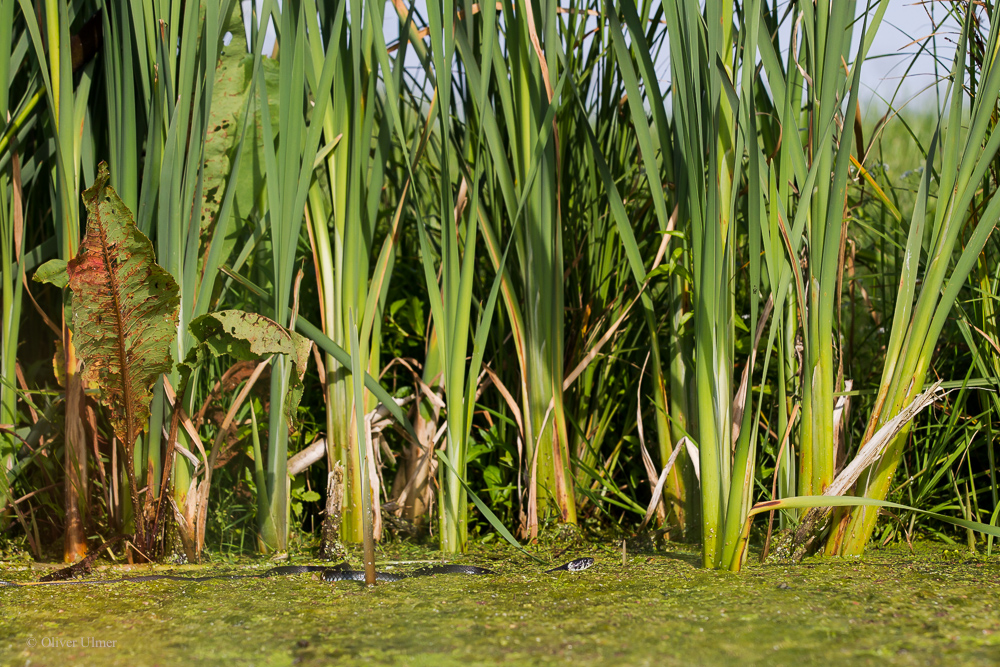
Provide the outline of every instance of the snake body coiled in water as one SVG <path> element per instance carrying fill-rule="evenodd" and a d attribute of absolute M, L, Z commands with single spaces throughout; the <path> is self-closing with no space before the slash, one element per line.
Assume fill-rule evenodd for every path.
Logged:
<path fill-rule="evenodd" d="M 278 566 L 259 574 L 237 575 L 216 575 L 193 577 L 165 574 L 142 575 L 102 580 L 80 580 L 42 581 L 18 583 L 0 580 L 0 587 L 17 587 L 47 585 L 86 585 L 107 584 L 127 582 L 138 583 L 162 580 L 189 582 L 199 582 L 220 579 L 255 579 L 315 572 L 320 572 L 322 580 L 328 582 L 350 581 L 365 582 L 365 572 L 361 570 L 351 570 L 349 564 L 345 561 L 334 567 L 302 565 Z M 409 578 L 446 574 L 487 575 L 496 573 L 489 569 L 470 565 L 448 564 L 421 568 L 409 574 L 400 574 L 384 572 L 376 572 L 376 581 L 382 583 L 394 582 Z M 562 571 L 578 572 L 587 569 L 594 564 L 594 558 L 585 557 L 570 561 L 564 564 L 546 571 L 547 574 Z"/>

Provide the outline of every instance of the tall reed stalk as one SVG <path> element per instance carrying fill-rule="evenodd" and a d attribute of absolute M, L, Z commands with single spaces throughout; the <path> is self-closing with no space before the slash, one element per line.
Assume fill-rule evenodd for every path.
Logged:
<path fill-rule="evenodd" d="M 232 249 L 237 177 L 242 176 L 241 163 L 255 81 L 242 70 L 248 57 L 243 16 L 232 0 L 219 4 L 206 4 L 202 14 L 180 2 L 111 7 L 104 17 L 105 43 L 104 55 L 106 108 L 129 129 L 122 135 L 108 134 L 113 181 L 128 206 L 136 211 L 136 223 L 143 232 L 155 238 L 158 261 L 179 283 L 181 299 L 180 316 L 171 356 L 183 362 L 196 343 L 187 325 L 214 307 L 218 292 L 219 269 Z M 174 456 L 167 460 L 162 435 L 172 413 L 162 381 L 155 386 L 149 429 L 136 449 L 136 476 L 153 496 L 157 494 L 165 474 L 170 478 L 172 503 L 177 510 L 182 540 L 189 558 L 199 559 L 211 479 L 210 460 L 215 458 L 183 428 L 176 431 L 180 446 L 202 456 L 197 467 L 186 457 Z M 205 370 L 196 365 L 185 383 L 177 367 L 165 378 L 179 393 L 172 409 L 190 417 L 198 411 L 198 386 Z M 248 71 L 260 70 L 259 47 Z M 136 100 L 137 89 L 143 93 L 142 102 Z"/>
<path fill-rule="evenodd" d="M 368 360 L 367 372 L 377 377 L 379 371 L 383 309 L 395 259 L 395 244 L 400 226 L 399 218 L 410 188 L 404 186 L 398 202 L 394 202 L 397 211 L 373 268 L 370 263 L 378 232 L 379 209 L 393 135 L 387 113 L 376 116 L 379 76 L 399 78 L 402 68 L 383 72 L 373 55 L 374 41 L 371 13 L 363 10 L 363 2 L 351 3 L 351 19 L 342 15 L 348 3 L 338 3 L 334 12 L 324 5 L 319 13 L 323 33 L 330 34 L 330 50 L 339 50 L 330 98 L 323 120 L 323 142 L 332 148 L 325 158 L 326 189 L 314 184 L 309 197 L 310 224 L 317 258 L 324 332 L 341 347 L 351 351 L 348 320 L 352 311 L 359 326 L 359 344 L 365 348 L 363 358 Z M 343 511 L 340 534 L 346 541 L 361 542 L 363 534 L 361 502 L 363 480 L 351 413 L 355 398 L 349 371 L 330 355 L 326 356 L 327 378 L 327 399 L 328 461 L 344 468 Z M 310 53 L 317 69 L 322 61 L 322 50 L 318 34 L 310 33 Z M 376 406 L 371 398 L 361 400 L 365 413 Z M 316 12 L 315 3 L 307 3 L 309 16 Z"/>
<path fill-rule="evenodd" d="M 695 375 L 697 401 L 703 558 L 706 567 L 721 567 L 727 512 L 739 512 L 739 507 L 727 507 L 733 471 L 731 367 L 733 356 L 733 300 L 735 227 L 732 223 L 734 167 L 737 159 L 733 108 L 722 87 L 739 67 L 738 53 L 733 52 L 733 9 L 729 3 L 708 1 L 703 19 L 697 5 L 681 2 L 666 8 L 664 17 L 669 35 L 673 92 L 674 139 L 679 215 L 681 221 L 690 221 L 694 271 Z M 744 17 L 750 17 L 740 34 L 744 41 L 744 52 L 755 53 L 756 2 L 746 4 Z"/>
<path fill-rule="evenodd" d="M 951 72 L 948 112 L 932 142 L 909 230 L 898 295 L 878 394 L 865 435 L 865 441 L 922 390 L 940 337 L 961 290 L 1000 219 L 1000 198 L 991 196 L 993 188 L 983 187 L 1000 146 L 1000 133 L 994 131 L 1000 84 L 1000 32 L 997 28 L 1000 6 L 993 6 L 989 16 L 991 28 L 978 66 L 967 63 L 975 6 L 966 6 L 963 30 Z M 871 537 L 878 513 L 869 508 L 857 507 L 836 524 L 827 542 L 827 553 L 860 554 Z M 860 477 L 856 492 L 864 497 L 879 500 L 886 498 L 908 436 L 908 428 L 894 439 L 876 464 Z M 931 178 L 936 172 L 938 180 L 935 206 L 930 206 L 933 195 Z M 927 248 L 922 277 L 918 268 L 923 248 Z M 953 254 L 960 241 L 962 249 L 958 260 L 953 263 Z M 971 90 L 969 107 L 965 106 L 966 85 Z M 940 144 L 940 163 L 935 161 Z"/>
<path fill-rule="evenodd" d="M 273 2 L 266 2 L 262 17 L 272 16 L 278 26 L 282 56 L 279 60 L 278 98 L 280 102 L 278 119 L 270 118 L 267 87 L 261 78 L 258 82 L 267 200 L 264 225 L 270 232 L 272 268 L 271 283 L 274 296 L 275 321 L 286 327 L 293 323 L 288 313 L 292 295 L 292 280 L 300 232 L 323 124 L 339 53 L 336 42 L 341 33 L 336 28 L 325 36 L 328 43 L 323 59 L 317 63 L 308 57 L 310 33 L 319 30 L 314 12 L 303 2 L 286 2 L 279 13 Z M 265 551 L 284 551 L 287 547 L 289 506 L 287 465 L 290 416 L 285 409 L 289 402 L 290 378 L 294 364 L 283 354 L 275 357 L 271 378 L 266 476 L 267 488 L 258 491 L 267 493 L 266 513 L 258 518 L 260 548 Z M 342 5 L 338 16 L 342 20 L 344 10 Z M 256 37 L 263 39 L 262 30 Z"/>
<path fill-rule="evenodd" d="M 799 179 L 803 201 L 799 201 L 795 229 L 783 231 L 791 253 L 797 252 L 799 234 L 806 233 L 812 259 L 808 292 L 799 277 L 799 299 L 807 292 L 813 306 L 804 311 L 815 346 L 807 349 L 811 377 L 807 397 L 827 406 L 806 418 L 832 423 L 832 356 L 829 349 L 840 252 L 841 214 L 850 144 L 842 141 L 834 170 L 834 117 L 845 88 L 842 64 L 850 38 L 853 3 L 801 8 L 806 33 L 812 37 L 806 65 L 812 66 L 811 85 L 818 87 L 809 119 L 816 124 L 813 136 L 820 136 L 807 171 L 804 151 L 782 153 L 783 162 L 761 163 L 762 153 L 773 155 L 779 146 L 766 135 L 758 136 L 757 106 L 762 84 L 755 72 L 762 12 L 761 3 L 746 3 L 737 16 L 728 2 L 708 2 L 703 11 L 687 2 L 669 6 L 664 13 L 672 53 L 674 142 L 680 219 L 690 220 L 694 266 L 695 360 L 700 466 L 703 555 L 706 567 L 733 567 L 735 541 L 752 502 L 758 419 L 746 386 L 753 374 L 756 342 L 752 342 L 749 360 L 738 392 L 733 387 L 736 295 L 741 234 L 749 241 L 750 339 L 757 340 L 769 310 L 765 308 L 758 324 L 760 289 L 769 287 L 784 312 L 791 273 L 780 239 L 784 215 L 775 187 L 768 194 L 767 185 Z M 785 112 L 780 116 L 783 128 L 798 127 L 798 101 L 783 97 L 798 89 L 797 70 L 789 65 L 785 73 L 772 66 L 768 39 L 761 46 L 771 88 Z M 813 488 L 813 453 L 824 461 L 823 479 L 833 480 L 832 424 L 828 428 L 808 429 L 807 434 L 822 432 L 824 440 L 800 458 L 809 469 L 798 476 Z M 782 316 L 772 328 L 763 364 L 765 374 L 775 333 L 789 320 Z M 749 196 L 744 205 L 737 196 L 744 177 Z M 795 171 L 787 176 L 770 175 L 779 165 Z M 865 55 L 856 60 L 852 94 L 856 96 L 857 70 Z M 818 191 L 812 216 L 802 215 Z M 746 222 L 746 233 L 735 227 L 741 212 Z M 825 222 L 821 228 L 806 227 L 809 220 Z M 785 139 L 796 150 L 797 132 Z M 827 189 L 827 171 L 836 173 Z M 763 250 L 767 262 L 763 268 L 758 259 Z M 738 36 L 733 31 L 735 17 L 740 23 Z M 661 135 L 667 124 L 658 118 Z M 647 163 L 652 150 L 643 151 Z"/>
<path fill-rule="evenodd" d="M 17 424 L 17 379 L 16 375 L 17 353 L 22 314 L 21 309 L 23 289 L 23 213 L 19 179 L 18 159 L 12 156 L 9 162 L 12 168 L 0 170 L 0 260 L 2 268 L 2 281 L 0 287 L 3 307 L 0 339 L 0 423 L 12 425 Z M 12 52 L 14 48 L 13 36 L 14 0 L 0 0 L 0 136 L 6 136 L 12 112 L 10 94 L 10 72 Z M 10 506 L 13 501 L 10 476 L 19 444 L 12 433 L 5 431 L 0 436 L 0 530 L 7 529 L 12 513 Z"/>
<path fill-rule="evenodd" d="M 561 522 L 576 523 L 576 511 L 563 387 L 565 356 L 562 163 L 565 146 L 560 144 L 557 109 L 564 103 L 560 95 L 569 72 L 563 71 L 563 47 L 556 2 L 507 4 L 502 5 L 503 12 L 495 27 L 484 11 L 481 36 L 474 21 L 468 19 L 459 24 L 457 42 L 468 78 L 465 88 L 475 111 L 472 128 L 483 133 L 489 149 L 491 174 L 501 197 L 493 203 L 493 210 L 481 217 L 487 250 L 495 268 L 499 268 L 503 251 L 497 239 L 512 237 L 517 259 L 504 279 L 503 298 L 513 335 L 520 375 L 520 407 L 524 469 L 528 484 L 524 531 L 531 536 L 537 535 L 539 514 L 552 513 Z M 504 43 L 485 31 L 498 29 L 503 18 Z M 496 76 L 491 82 L 488 76 L 491 67 Z M 495 86 L 495 98 L 486 94 Z M 507 219 L 509 228 L 498 225 Z"/>
<path fill-rule="evenodd" d="M 74 87 L 69 27 L 71 6 L 68 0 L 46 0 L 40 13 L 41 25 L 36 19 L 35 9 L 25 1 L 20 2 L 22 12 L 40 68 L 46 96 L 48 115 L 55 141 L 54 159 L 50 166 L 50 194 L 59 258 L 67 263 L 75 256 L 80 240 L 81 157 L 85 135 L 83 131 L 94 68 L 92 62 L 84 68 L 78 84 Z M 65 375 L 64 487 L 65 519 L 64 560 L 70 562 L 86 556 L 88 479 L 82 418 L 83 390 L 79 377 L 79 365 L 68 323 L 71 316 L 64 310 L 61 323 L 62 365 Z M 87 164 L 87 169 L 91 174 L 95 165 Z"/>

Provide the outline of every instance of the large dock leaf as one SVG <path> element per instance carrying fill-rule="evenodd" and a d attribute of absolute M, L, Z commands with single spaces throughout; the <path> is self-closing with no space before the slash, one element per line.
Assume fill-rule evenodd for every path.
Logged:
<path fill-rule="evenodd" d="M 109 175 L 106 163 L 101 162 L 94 185 L 82 194 L 88 214 L 87 229 L 78 254 L 67 266 L 73 298 L 74 339 L 79 355 L 84 361 L 83 380 L 98 383 L 116 435 L 123 442 L 129 460 L 136 439 L 147 423 L 151 398 L 150 387 L 160 374 L 169 372 L 172 366 L 170 345 L 176 336 L 179 301 L 178 286 L 172 276 L 156 263 L 151 243 L 138 229 L 131 213 L 108 183 Z"/>

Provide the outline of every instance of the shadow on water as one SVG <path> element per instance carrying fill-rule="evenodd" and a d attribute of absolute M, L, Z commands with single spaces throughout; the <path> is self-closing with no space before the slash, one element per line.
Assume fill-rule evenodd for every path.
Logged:
<path fill-rule="evenodd" d="M 700 555 L 678 551 L 667 551 L 656 554 L 662 557 L 683 562 L 693 567 L 698 568 L 702 568 L 702 559 Z"/>

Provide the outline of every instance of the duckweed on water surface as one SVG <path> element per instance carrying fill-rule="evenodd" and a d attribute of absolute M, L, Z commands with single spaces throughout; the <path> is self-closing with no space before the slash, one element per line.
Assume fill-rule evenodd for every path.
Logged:
<path fill-rule="evenodd" d="M 0 652 L 2 665 L 159 665 L 182 664 L 299 665 L 354 664 L 377 665 L 554 665 L 827 664 L 1000 664 L 1000 562 L 949 552 L 939 545 L 919 545 L 914 555 L 904 548 L 873 551 L 858 560 L 814 558 L 798 565 L 750 565 L 739 575 L 700 569 L 695 552 L 671 545 L 664 551 L 634 556 L 624 568 L 620 556 L 592 547 L 597 564 L 585 573 L 548 575 L 522 560 L 492 561 L 473 553 L 467 559 L 497 570 L 497 576 L 474 577 L 455 575 L 415 578 L 370 589 L 352 582 L 328 584 L 309 574 L 269 579 L 220 580 L 187 583 L 172 581 L 85 586 L 0 588 Z M 27 581 L 39 576 L 22 565 L 0 565 L 0 579 Z M 227 573 L 225 567 L 182 568 L 184 574 Z M 95 576 L 111 578 L 123 574 L 108 568 Z M 255 572 L 271 565 L 254 564 Z"/>

